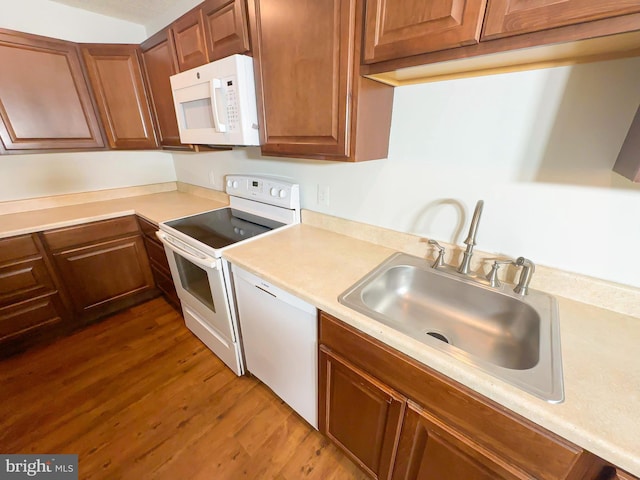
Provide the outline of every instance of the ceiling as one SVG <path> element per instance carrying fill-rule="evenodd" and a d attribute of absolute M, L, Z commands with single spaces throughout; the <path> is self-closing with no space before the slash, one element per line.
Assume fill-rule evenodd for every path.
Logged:
<path fill-rule="evenodd" d="M 175 0 L 70 0 L 53 0 L 54 2 L 109 16 L 140 24 L 144 24 L 148 22 L 150 18 L 156 17 L 164 13 L 172 7 L 176 2 Z"/>

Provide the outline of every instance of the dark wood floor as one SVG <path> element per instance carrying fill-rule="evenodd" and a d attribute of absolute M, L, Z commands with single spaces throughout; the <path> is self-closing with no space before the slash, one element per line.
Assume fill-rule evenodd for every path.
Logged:
<path fill-rule="evenodd" d="M 0 453 L 74 453 L 79 455 L 79 470 L 81 479 L 216 479 L 366 479 L 365 475 L 320 434 L 314 430 L 260 382 L 252 378 L 235 376 L 185 328 L 182 318 L 162 299 L 158 298 L 119 314 L 48 346 L 0 362 Z"/>

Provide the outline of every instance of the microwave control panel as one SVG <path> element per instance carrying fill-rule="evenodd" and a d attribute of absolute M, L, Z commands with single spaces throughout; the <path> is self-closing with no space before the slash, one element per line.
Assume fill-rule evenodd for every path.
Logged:
<path fill-rule="evenodd" d="M 235 78 L 228 78 L 224 80 L 225 90 L 224 88 L 225 96 L 225 101 L 227 118 L 228 128 L 229 131 L 237 131 L 239 127 L 238 123 L 239 121 L 239 112 L 238 97 Z"/>

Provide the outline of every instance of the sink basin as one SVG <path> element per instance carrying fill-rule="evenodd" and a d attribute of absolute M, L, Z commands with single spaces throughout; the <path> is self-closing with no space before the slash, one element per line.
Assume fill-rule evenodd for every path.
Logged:
<path fill-rule="evenodd" d="M 356 283 L 339 297 L 339 302 L 429 346 L 440 350 L 549 402 L 558 403 L 564 399 L 557 304 L 553 297 L 531 289 L 526 297 L 513 293 L 511 284 L 496 289 L 444 269 L 433 269 L 424 259 L 397 252 Z"/>

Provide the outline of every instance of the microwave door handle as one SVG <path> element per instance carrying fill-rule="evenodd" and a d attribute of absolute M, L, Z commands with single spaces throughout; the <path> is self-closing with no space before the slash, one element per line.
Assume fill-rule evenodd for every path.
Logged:
<path fill-rule="evenodd" d="M 217 262 L 215 258 L 203 254 L 201 258 L 194 255 L 178 245 L 173 239 L 161 231 L 156 231 L 156 235 L 161 242 L 171 250 L 190 261 L 204 268 L 213 269 L 217 269 Z"/>
<path fill-rule="evenodd" d="M 217 132 L 223 133 L 227 131 L 226 125 L 221 123 L 218 115 L 218 111 L 216 90 L 222 90 L 222 85 L 221 80 L 217 78 L 213 78 L 210 83 L 211 87 L 211 91 L 212 105 L 213 115 L 214 127 Z"/>

